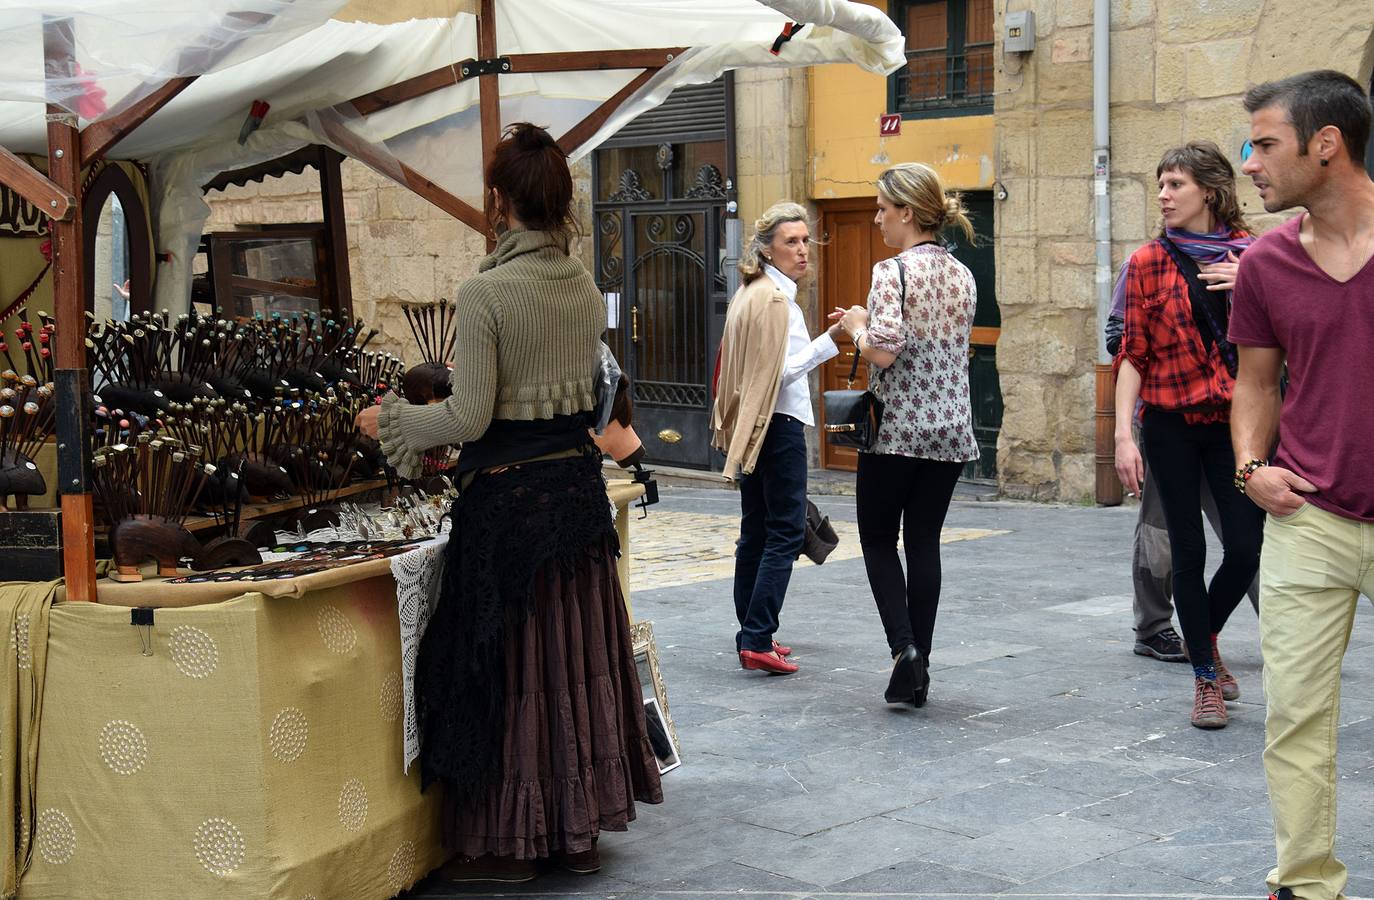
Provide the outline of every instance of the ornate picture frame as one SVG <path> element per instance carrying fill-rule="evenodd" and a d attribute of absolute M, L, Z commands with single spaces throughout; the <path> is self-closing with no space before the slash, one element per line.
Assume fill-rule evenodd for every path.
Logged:
<path fill-rule="evenodd" d="M 647 702 L 653 699 L 675 751 L 675 757 L 680 759 L 681 746 L 669 708 L 666 687 L 661 671 L 657 646 L 651 621 L 633 622 L 631 630 L 633 652 L 637 669 L 639 673 L 646 703 L 646 715 L 653 714 L 653 707 Z M 666 768 L 676 768 L 676 762 Z"/>

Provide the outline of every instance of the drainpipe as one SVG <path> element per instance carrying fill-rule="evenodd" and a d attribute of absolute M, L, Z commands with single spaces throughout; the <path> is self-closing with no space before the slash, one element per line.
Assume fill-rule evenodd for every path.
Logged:
<path fill-rule="evenodd" d="M 1094 0 L 1093 93 L 1093 193 L 1095 201 L 1095 271 L 1097 339 L 1095 426 L 1095 489 L 1097 503 L 1118 506 L 1122 499 L 1122 488 L 1114 468 L 1114 382 L 1110 357 L 1106 349 L 1104 331 L 1110 311 L 1113 282 L 1111 263 L 1110 152 L 1109 116 L 1110 80 L 1110 0 Z"/>

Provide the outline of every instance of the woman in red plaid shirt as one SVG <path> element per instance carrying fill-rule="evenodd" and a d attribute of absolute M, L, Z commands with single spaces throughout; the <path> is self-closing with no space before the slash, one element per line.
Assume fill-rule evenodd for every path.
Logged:
<path fill-rule="evenodd" d="M 1127 490 L 1139 492 L 1143 462 L 1130 430 L 1138 399 L 1143 405 L 1142 443 L 1163 507 L 1171 547 L 1174 602 L 1193 670 L 1195 693 L 1191 724 L 1205 729 L 1227 725 L 1225 701 L 1239 698 L 1239 687 L 1217 654 L 1216 637 L 1250 585 L 1258 566 L 1263 520 L 1261 510 L 1232 488 L 1233 460 L 1228 421 L 1237 362 L 1236 348 L 1226 340 L 1230 300 L 1239 255 L 1253 241 L 1238 207 L 1233 168 L 1214 143 L 1199 140 L 1166 152 L 1157 169 L 1163 226 L 1160 236 L 1132 254 L 1123 277 L 1126 294 L 1124 334 L 1116 363 L 1116 470 Z M 1209 586 L 1204 579 L 1206 546 L 1202 523 L 1200 491 L 1204 477 L 1215 499 L 1222 523 L 1223 559 Z"/>

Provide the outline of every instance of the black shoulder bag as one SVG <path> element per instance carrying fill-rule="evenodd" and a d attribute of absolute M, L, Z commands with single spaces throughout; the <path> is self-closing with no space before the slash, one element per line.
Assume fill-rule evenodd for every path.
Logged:
<path fill-rule="evenodd" d="M 1167 237 L 1161 237 L 1160 241 L 1184 277 L 1188 287 L 1194 320 L 1207 350 L 1215 342 L 1222 360 L 1231 376 L 1235 379 L 1238 369 L 1238 355 L 1235 347 L 1227 338 L 1227 325 L 1229 318 L 1227 307 L 1227 298 L 1218 292 L 1209 292 L 1199 278 L 1200 271 L 1196 261 L 1183 252 Z"/>
<path fill-rule="evenodd" d="M 825 391 L 822 395 L 826 437 L 832 446 L 868 451 L 876 444 L 885 404 L 872 391 L 853 389 L 861 356 L 856 344 L 846 389 Z M 896 262 L 898 272 L 902 320 L 904 324 L 905 285 L 904 268 L 899 257 Z"/>

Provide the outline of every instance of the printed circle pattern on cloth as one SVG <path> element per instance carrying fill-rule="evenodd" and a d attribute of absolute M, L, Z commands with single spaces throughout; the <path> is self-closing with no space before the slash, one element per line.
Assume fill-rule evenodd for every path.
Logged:
<path fill-rule="evenodd" d="M 239 828 L 225 819 L 215 817 L 206 820 L 197 828 L 193 843 L 197 859 L 208 872 L 220 877 L 227 877 L 241 865 L 245 856 L 245 843 Z"/>
<path fill-rule="evenodd" d="M 365 787 L 361 781 L 355 778 L 344 783 L 338 799 L 338 814 L 340 822 L 347 831 L 357 831 L 361 829 L 366 821 L 368 813 L 368 797 Z"/>
<path fill-rule="evenodd" d="M 171 657 L 177 669 L 185 676 L 197 679 L 209 677 L 216 670 L 218 663 L 218 651 L 216 643 L 208 633 L 193 626 L 178 626 L 172 630 L 171 641 Z"/>
<path fill-rule="evenodd" d="M 117 774 L 125 776 L 133 775 L 141 769 L 147 760 L 148 748 L 146 740 L 140 729 L 132 723 L 125 720 L 111 720 L 102 728 L 98 743 L 99 753 L 104 763 L 109 769 Z"/>
<path fill-rule="evenodd" d="M 380 712 L 385 722 L 393 722 L 402 712 L 402 698 L 401 675 L 393 672 L 384 676 L 381 686 L 379 700 Z"/>
<path fill-rule="evenodd" d="M 308 722 L 303 712 L 296 707 L 285 707 L 275 716 L 269 730 L 269 747 L 274 758 L 285 763 L 293 762 L 303 754 L 307 744 L 309 729 Z"/>
<path fill-rule="evenodd" d="M 71 860 L 77 850 L 77 837 L 75 829 L 69 817 L 63 812 L 55 808 L 46 808 L 39 814 L 37 822 L 37 847 L 43 859 L 50 864 L 61 865 Z"/>
<path fill-rule="evenodd" d="M 334 606 L 326 605 L 321 607 L 317 615 L 317 622 L 325 647 L 330 651 L 337 654 L 346 654 L 352 651 L 357 641 L 357 632 L 347 617 Z"/>
<path fill-rule="evenodd" d="M 412 880 L 415 866 L 417 862 L 417 854 L 415 844 L 410 841 L 404 841 L 396 850 L 388 865 L 387 874 L 388 886 L 393 890 L 398 892 L 406 887 Z"/>
<path fill-rule="evenodd" d="M 30 616 L 26 613 L 22 613 L 16 617 L 10 637 L 11 650 L 16 654 L 16 666 L 23 671 L 32 668 L 32 661 L 29 638 L 30 628 Z"/>

